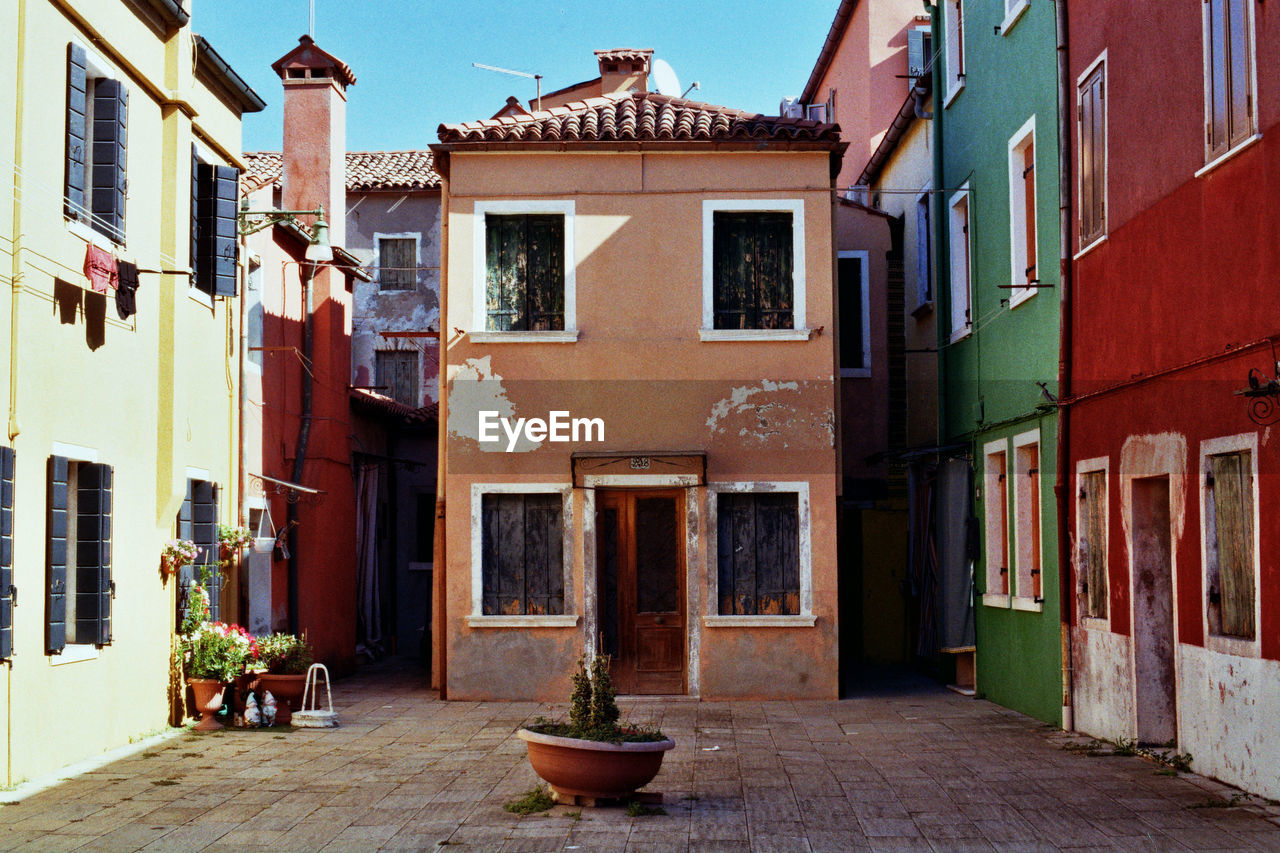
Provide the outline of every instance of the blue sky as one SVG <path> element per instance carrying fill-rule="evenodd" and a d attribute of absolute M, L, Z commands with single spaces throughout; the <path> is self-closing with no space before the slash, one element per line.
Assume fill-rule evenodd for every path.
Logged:
<path fill-rule="evenodd" d="M 534 81 L 472 68 L 472 61 L 544 75 L 544 92 L 597 76 L 594 49 L 621 47 L 649 47 L 674 67 L 684 88 L 697 79 L 703 88 L 689 97 L 753 111 L 775 113 L 781 96 L 800 94 L 838 6 L 838 0 L 704 0 L 696 3 L 655 0 L 627 4 L 578 0 L 316 0 L 316 44 L 350 64 L 358 80 L 349 92 L 348 150 L 418 149 L 435 141 L 438 124 L 492 116 L 510 94 L 527 101 L 534 96 Z M 279 150 L 281 134 L 281 85 L 269 64 L 290 50 L 307 28 L 308 0 L 194 0 L 193 24 L 269 104 L 265 111 L 244 117 L 244 150 Z"/>

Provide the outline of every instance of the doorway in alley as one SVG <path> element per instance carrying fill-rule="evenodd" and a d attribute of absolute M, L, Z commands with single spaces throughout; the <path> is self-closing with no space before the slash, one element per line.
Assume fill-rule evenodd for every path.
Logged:
<path fill-rule="evenodd" d="M 1136 738 L 1140 744 L 1164 745 L 1177 739 L 1176 661 L 1176 635 L 1173 604 L 1172 534 L 1170 504 L 1170 481 L 1168 476 L 1132 480 L 1132 528 L 1133 638 Z"/>

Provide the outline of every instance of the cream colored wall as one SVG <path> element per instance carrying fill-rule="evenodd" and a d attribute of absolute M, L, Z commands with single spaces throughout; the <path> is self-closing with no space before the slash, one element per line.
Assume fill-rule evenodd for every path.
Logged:
<path fill-rule="evenodd" d="M 25 80 L 19 174 L 11 135 L 0 147 L 9 156 L 1 165 L 21 186 L 21 247 L 17 350 L 8 350 L 8 328 L 1 338 L 8 364 L 16 361 L 16 479 L 14 560 L 19 605 L 14 612 L 14 660 L 0 678 L 1 747 L 6 783 L 13 784 L 161 730 L 168 719 L 167 685 L 174 584 L 163 585 L 158 569 L 160 548 L 172 535 L 189 468 L 199 469 L 221 485 L 221 521 L 234 520 L 238 319 L 235 300 L 194 301 L 185 275 L 143 273 L 134 317 L 120 321 L 112 297 L 93 294 L 82 272 L 87 232 L 63 218 L 66 44 L 77 40 L 117 73 L 129 88 L 125 245 L 116 249 L 118 256 L 151 271 L 188 269 L 191 121 L 181 108 L 162 106 L 155 94 L 172 90 L 175 100 L 199 104 L 202 122 L 218 148 L 239 151 L 239 121 L 232 111 L 193 86 L 189 29 L 165 41 L 121 3 L 26 0 L 25 45 L 18 50 L 14 27 L 2 27 Z M 75 445 L 113 468 L 112 575 L 117 591 L 112 607 L 113 643 L 105 647 L 70 647 L 61 657 L 45 655 L 46 461 L 57 443 Z M 16 100 L 17 75 L 5 74 L 0 109 Z M 15 230 L 6 215 L 0 250 L 8 250 Z M 10 287 L 12 263 L 0 270 Z M 8 298 L 0 314 L 10 318 Z"/>
<path fill-rule="evenodd" d="M 447 284 L 448 375 L 455 384 L 449 400 L 447 497 L 449 698 L 514 697 L 562 700 L 574 662 L 594 627 L 584 617 L 573 627 L 469 627 L 464 617 L 471 612 L 472 484 L 516 481 L 568 484 L 571 451 L 706 451 L 709 481 L 807 482 L 811 509 L 814 627 L 705 627 L 715 560 L 704 550 L 708 523 L 705 489 L 687 492 L 693 512 L 686 525 L 693 547 L 688 659 L 690 692 L 706 696 L 836 696 L 835 489 L 831 202 L 827 152 L 755 153 L 454 154 L 451 158 L 448 210 Z M 802 341 L 702 342 L 703 201 L 707 199 L 802 199 L 804 206 L 807 328 L 821 331 Z M 578 341 L 571 343 L 477 343 L 456 331 L 482 328 L 483 319 L 473 317 L 475 202 L 530 199 L 573 200 Z M 519 416 L 545 417 L 550 408 L 605 419 L 605 443 L 551 444 L 523 453 L 485 452 L 475 440 L 476 387 Z M 594 566 L 583 572 L 594 548 L 580 488 L 575 495 L 572 583 L 573 611 L 581 615 L 594 582 Z M 751 666 L 767 647 L 773 667 Z M 487 377 L 487 383 L 457 384 L 467 377 Z"/>

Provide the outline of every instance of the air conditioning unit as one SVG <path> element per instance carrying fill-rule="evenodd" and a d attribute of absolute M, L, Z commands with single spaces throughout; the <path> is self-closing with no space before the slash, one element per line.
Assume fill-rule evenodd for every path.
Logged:
<path fill-rule="evenodd" d="M 797 97 L 787 97 L 782 99 L 779 108 L 779 114 L 781 117 L 794 118 L 804 118 L 804 108 Z"/>

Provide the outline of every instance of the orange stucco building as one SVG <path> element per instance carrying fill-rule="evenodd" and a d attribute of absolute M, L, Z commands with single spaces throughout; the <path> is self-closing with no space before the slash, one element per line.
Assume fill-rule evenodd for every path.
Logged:
<path fill-rule="evenodd" d="M 437 553 L 436 670 L 447 698 L 563 699 L 580 653 L 608 652 L 620 692 L 723 697 L 836 697 L 838 683 L 836 521 L 840 468 L 837 435 L 837 309 L 833 285 L 833 181 L 843 150 L 838 126 L 809 120 L 767 117 L 651 93 L 640 84 L 532 114 L 441 127 L 434 153 L 444 181 L 443 295 L 443 555 Z"/>

